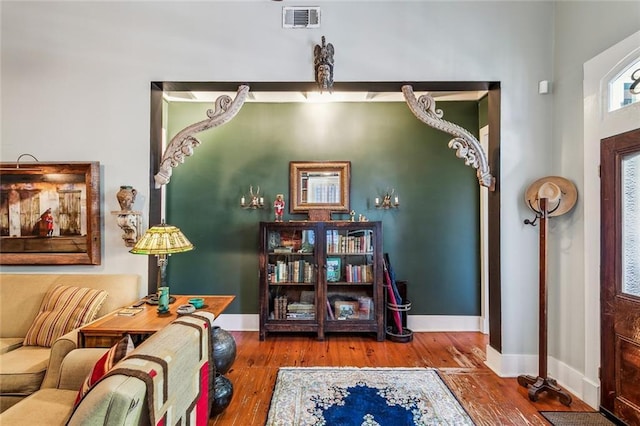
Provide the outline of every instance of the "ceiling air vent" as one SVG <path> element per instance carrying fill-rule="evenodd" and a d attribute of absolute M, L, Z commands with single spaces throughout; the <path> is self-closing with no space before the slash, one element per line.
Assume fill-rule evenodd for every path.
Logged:
<path fill-rule="evenodd" d="M 283 7 L 283 28 L 320 28 L 320 7 Z"/>

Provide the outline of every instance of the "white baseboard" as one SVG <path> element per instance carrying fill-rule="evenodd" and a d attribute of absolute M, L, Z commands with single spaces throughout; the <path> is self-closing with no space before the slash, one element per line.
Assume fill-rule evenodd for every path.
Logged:
<path fill-rule="evenodd" d="M 215 320 L 215 324 L 229 331 L 259 331 L 259 316 L 256 314 L 222 314 L 217 318 Z"/>
<path fill-rule="evenodd" d="M 482 321 L 481 317 L 467 316 L 441 316 L 419 315 L 407 315 L 407 328 L 415 332 L 434 332 L 447 331 L 454 332 L 459 331 L 482 332 Z M 227 330 L 242 331 L 258 331 L 259 327 L 259 316 L 256 314 L 223 314 L 216 320 L 216 324 Z"/>
<path fill-rule="evenodd" d="M 496 373 L 499 377 L 516 377 L 523 374 L 527 374 L 537 376 L 538 372 L 538 359 L 537 355 L 522 355 L 518 354 L 514 355 L 508 354 L 502 354 L 489 345 L 486 345 L 486 359 L 485 364 Z"/>
<path fill-rule="evenodd" d="M 407 328 L 415 332 L 441 332 L 445 331 L 454 332 L 460 332 L 464 331 L 471 332 L 480 332 L 483 330 L 482 325 L 482 318 L 473 316 L 447 316 L 425 315 L 407 315 Z"/>
<path fill-rule="evenodd" d="M 548 376 L 556 380 L 559 386 L 584 401 L 593 408 L 597 410 L 599 405 L 599 384 L 590 380 L 577 370 L 566 364 L 552 357 L 548 357 L 547 365 L 548 369 Z M 538 355 L 506 354 L 501 354 L 489 345 L 486 346 L 486 360 L 485 364 L 496 373 L 499 377 L 516 377 L 524 374 L 536 377 L 538 374 Z"/>
<path fill-rule="evenodd" d="M 588 378 L 584 377 L 583 380 L 583 396 L 584 397 L 580 398 L 593 408 L 598 410 L 600 405 L 600 382 L 595 382 Z"/>

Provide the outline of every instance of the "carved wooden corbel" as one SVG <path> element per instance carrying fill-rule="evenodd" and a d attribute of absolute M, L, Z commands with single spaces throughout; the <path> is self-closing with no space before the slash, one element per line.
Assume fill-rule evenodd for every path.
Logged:
<path fill-rule="evenodd" d="M 413 114 L 420 120 L 431 127 L 453 135 L 454 137 L 448 144 L 449 147 L 456 150 L 456 157 L 465 159 L 465 165 L 474 167 L 477 171 L 477 175 L 479 184 L 486 187 L 491 191 L 495 191 L 495 178 L 491 175 L 486 154 L 478 140 L 469 132 L 465 129 L 455 124 L 442 119 L 443 114 L 442 110 L 436 109 L 433 97 L 428 94 L 423 95 L 416 99 L 412 86 L 408 85 L 403 85 L 402 90 L 403 94 L 408 105 Z"/>
<path fill-rule="evenodd" d="M 192 135 L 225 124 L 235 117 L 246 100 L 249 90 L 249 85 L 240 85 L 238 89 L 235 99 L 231 99 L 228 95 L 223 95 L 217 98 L 215 102 L 215 110 L 208 109 L 207 113 L 208 119 L 189 125 L 174 136 L 169 144 L 162 157 L 159 172 L 154 176 L 155 182 L 155 187 L 158 189 L 169 183 L 173 168 L 184 162 L 186 156 L 191 156 L 193 153 L 193 149 L 202 143 Z"/>

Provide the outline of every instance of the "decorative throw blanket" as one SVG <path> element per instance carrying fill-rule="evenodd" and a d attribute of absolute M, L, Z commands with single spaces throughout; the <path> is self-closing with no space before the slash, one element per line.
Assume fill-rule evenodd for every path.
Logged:
<path fill-rule="evenodd" d="M 156 425 L 206 425 L 209 417 L 209 397 L 212 393 L 215 374 L 211 334 L 211 323 L 214 318 L 213 314 L 204 311 L 180 317 L 162 330 L 149 338 L 130 355 L 119 363 L 106 376 L 121 374 L 135 377 L 145 382 L 147 389 L 147 399 L 151 424 Z"/>

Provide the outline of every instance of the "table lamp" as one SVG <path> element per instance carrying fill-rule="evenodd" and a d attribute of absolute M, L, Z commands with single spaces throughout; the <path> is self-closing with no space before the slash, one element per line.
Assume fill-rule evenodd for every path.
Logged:
<path fill-rule="evenodd" d="M 155 305 L 159 303 L 157 292 L 162 288 L 168 289 L 166 282 L 166 267 L 168 262 L 168 258 L 171 254 L 189 251 L 194 249 L 193 245 L 177 227 L 166 224 L 163 219 L 161 224 L 151 227 L 136 243 L 129 253 L 137 254 L 152 255 L 157 256 L 158 272 L 156 294 L 147 296 L 147 303 Z M 175 302 L 175 298 L 169 297 L 168 304 Z"/>

